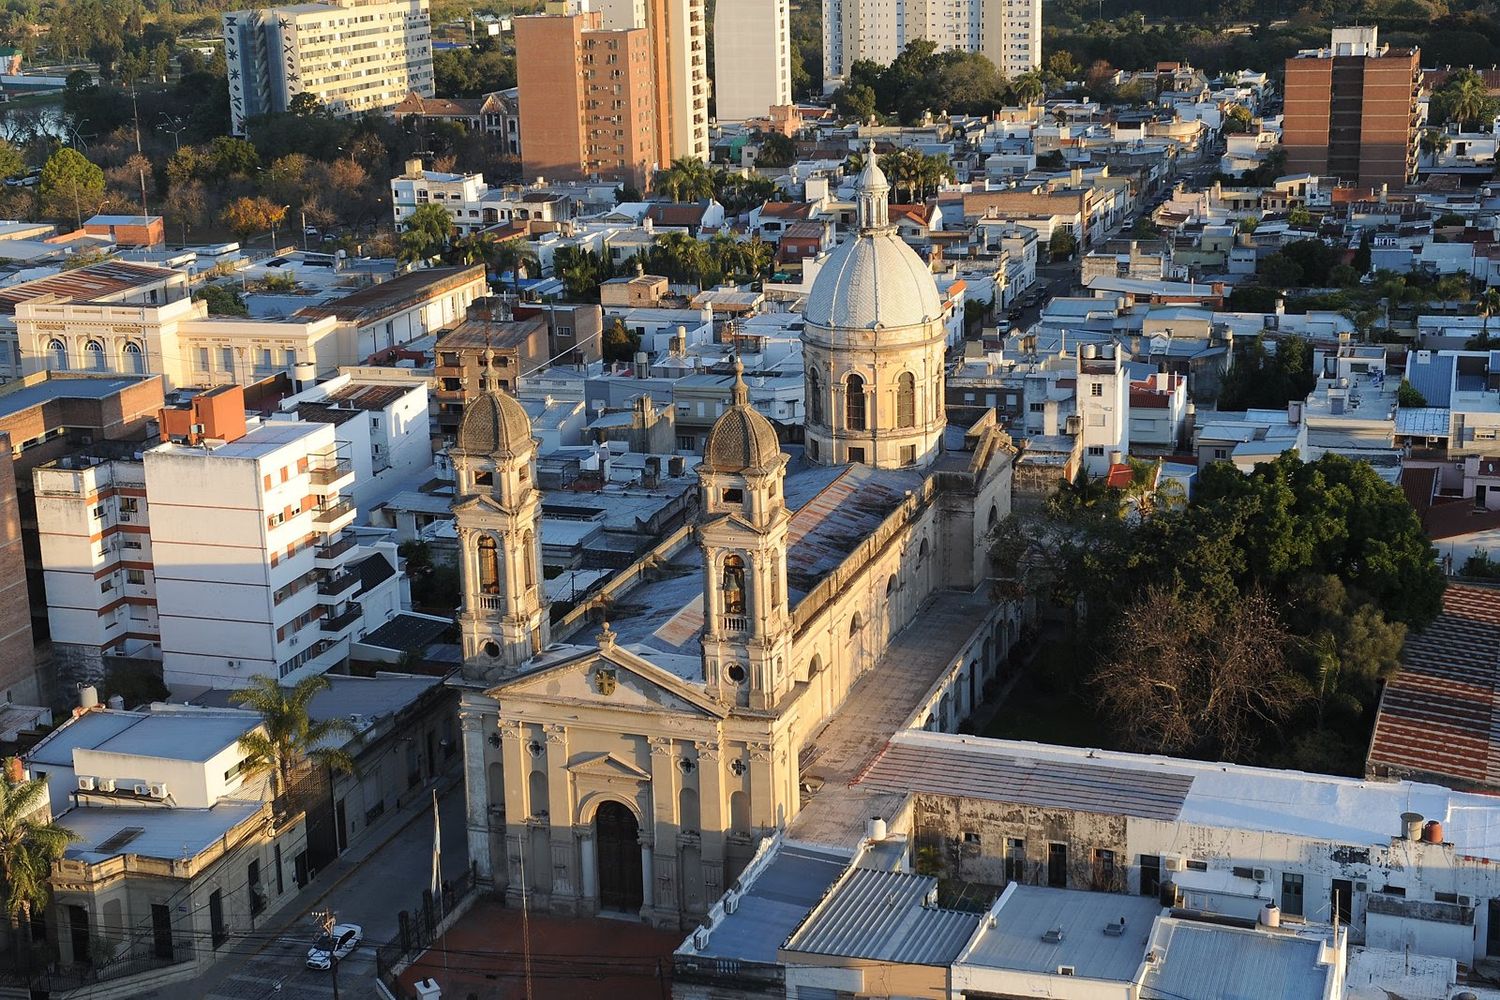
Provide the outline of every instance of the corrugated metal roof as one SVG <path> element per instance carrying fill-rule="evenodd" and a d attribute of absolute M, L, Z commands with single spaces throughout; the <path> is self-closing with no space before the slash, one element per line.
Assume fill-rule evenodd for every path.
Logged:
<path fill-rule="evenodd" d="M 935 907 L 928 902 L 936 894 L 937 878 L 908 873 L 852 868 L 835 886 L 783 946 L 785 951 L 850 957 L 908 964 L 947 966 L 958 956 L 980 922 L 982 915 Z"/>
<path fill-rule="evenodd" d="M 1295 935 L 1221 927 L 1184 921 L 1172 921 L 1162 926 L 1167 935 L 1165 954 L 1143 977 L 1144 996 L 1197 998 L 1222 997 L 1237 1000 L 1321 1000 L 1327 995 L 1332 966 L 1319 964 L 1320 941 Z"/>
<path fill-rule="evenodd" d="M 745 889 L 732 913 L 724 916 L 713 928 L 705 944 L 696 952 L 707 957 L 770 964 L 776 962 L 777 948 L 797 926 L 838 877 L 850 860 L 842 851 L 822 850 L 781 843 L 768 863 Z"/>
<path fill-rule="evenodd" d="M 859 780 L 860 784 L 895 792 L 927 792 L 937 794 L 1172 821 L 1177 819 L 1193 780 L 1191 776 L 1169 772 L 1151 772 L 1090 764 L 992 754 L 977 755 L 960 746 L 946 747 L 915 746 L 892 742 Z"/>
<path fill-rule="evenodd" d="M 1367 766 L 1383 765 L 1456 780 L 1460 783 L 1500 786 L 1500 712 L 1496 689 L 1500 682 L 1500 590 L 1452 583 L 1445 590 L 1443 612 L 1425 631 L 1408 636 L 1401 670 L 1387 683 L 1378 712 Z"/>
<path fill-rule="evenodd" d="M 1159 902 L 1152 897 L 1039 887 L 1013 884 L 993 909 L 994 926 L 985 925 L 957 960 L 958 965 L 1057 975 L 1060 967 L 1071 967 L 1076 977 L 1121 982 L 1133 980 L 1145 955 L 1154 919 L 1162 912 Z M 1124 926 L 1121 934 L 1104 933 L 1107 925 L 1123 920 Z M 1212 994 L 1192 995 L 1195 1000 Z"/>
<path fill-rule="evenodd" d="M 1419 359 L 1428 352 L 1416 352 L 1409 356 L 1406 375 L 1412 386 L 1419 391 L 1430 407 L 1446 407 L 1450 405 L 1455 363 L 1455 355 L 1433 352 L 1425 363 Z"/>

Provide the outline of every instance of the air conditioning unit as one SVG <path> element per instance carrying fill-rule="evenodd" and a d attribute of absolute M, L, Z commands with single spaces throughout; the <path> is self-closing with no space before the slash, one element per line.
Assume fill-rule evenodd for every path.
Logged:
<path fill-rule="evenodd" d="M 133 791 L 135 795 L 143 797 L 149 796 L 151 791 L 151 785 L 144 783 L 135 783 L 133 787 Z"/>
<path fill-rule="evenodd" d="M 1161 871 L 1180 872 L 1184 870 L 1184 860 L 1181 855 L 1170 854 L 1161 856 Z"/>
<path fill-rule="evenodd" d="M 163 799 L 167 797 L 167 787 L 165 783 L 150 783 L 149 790 L 150 797 L 157 799 Z"/>
<path fill-rule="evenodd" d="M 111 793 L 116 792 L 116 780 L 112 778 L 98 778 L 96 784 L 97 791 Z"/>
<path fill-rule="evenodd" d="M 1268 870 L 1261 868 L 1254 868 L 1252 871 L 1253 880 L 1260 882 L 1264 882 L 1269 881 Z"/>
<path fill-rule="evenodd" d="M 77 786 L 80 791 L 94 791 L 96 780 L 93 776 L 77 775 Z"/>

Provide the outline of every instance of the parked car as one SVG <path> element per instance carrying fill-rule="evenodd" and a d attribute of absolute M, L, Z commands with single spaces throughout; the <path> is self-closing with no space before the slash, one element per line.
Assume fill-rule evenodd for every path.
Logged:
<path fill-rule="evenodd" d="M 356 949 L 362 940 L 362 927 L 355 924 L 338 924 L 329 932 L 322 933 L 309 949 L 306 964 L 308 968 L 319 970 L 329 970 L 334 961 L 341 961 Z"/>
<path fill-rule="evenodd" d="M 304 227 L 304 235 L 311 237 L 315 237 L 319 235 L 319 229 L 315 226 L 309 225 Z"/>

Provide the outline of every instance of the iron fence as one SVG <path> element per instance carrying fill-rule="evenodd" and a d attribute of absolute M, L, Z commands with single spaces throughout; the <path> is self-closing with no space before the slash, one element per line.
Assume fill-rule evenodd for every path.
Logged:
<path fill-rule="evenodd" d="M 375 949 L 376 975 L 396 997 L 404 997 L 394 969 L 403 961 L 419 955 L 433 944 L 439 935 L 443 920 L 477 887 L 477 864 L 471 863 L 470 867 L 456 879 L 444 881 L 441 887 L 441 899 L 436 899 L 429 888 L 422 891 L 413 908 L 398 912 L 399 932 L 396 939 Z"/>

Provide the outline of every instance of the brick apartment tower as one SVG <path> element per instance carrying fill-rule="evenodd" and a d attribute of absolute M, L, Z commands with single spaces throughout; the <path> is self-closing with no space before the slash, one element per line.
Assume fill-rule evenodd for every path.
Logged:
<path fill-rule="evenodd" d="M 1419 50 L 1379 46 L 1376 26 L 1333 29 L 1330 47 L 1303 51 L 1286 61 L 1283 137 L 1287 172 L 1332 175 L 1365 188 L 1404 187 L 1415 172 L 1419 77 Z"/>
<path fill-rule="evenodd" d="M 658 161 L 658 124 L 649 33 L 643 28 L 603 29 L 597 11 L 576 11 L 565 5 L 554 5 L 565 12 L 514 18 L 523 176 L 528 182 L 538 177 L 564 180 L 603 179 L 646 188 Z"/>

